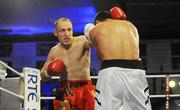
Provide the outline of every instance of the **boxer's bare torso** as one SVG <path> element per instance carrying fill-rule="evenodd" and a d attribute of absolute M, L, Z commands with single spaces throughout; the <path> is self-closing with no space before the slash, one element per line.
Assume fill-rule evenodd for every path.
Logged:
<path fill-rule="evenodd" d="M 65 48 L 59 43 L 51 49 L 48 56 L 48 60 L 47 60 L 43 69 L 41 70 L 45 72 L 47 71 L 47 66 L 49 62 L 55 59 L 59 58 L 63 60 L 66 68 L 65 69 L 60 75 L 61 76 L 61 80 L 89 80 L 90 78 L 90 50 L 88 46 L 88 42 L 85 37 L 81 37 L 83 36 L 79 37 L 74 37 L 73 40 L 71 47 L 67 49 Z"/>
<path fill-rule="evenodd" d="M 108 19 L 106 20 L 98 23 L 93 30 L 90 31 L 90 38 L 92 41 L 96 49 L 100 59 L 103 60 L 119 59 L 128 60 L 139 60 L 139 36 L 136 27 L 131 23 L 127 21 L 123 20 L 118 20 Z M 98 44 L 96 43 L 98 40 Z"/>

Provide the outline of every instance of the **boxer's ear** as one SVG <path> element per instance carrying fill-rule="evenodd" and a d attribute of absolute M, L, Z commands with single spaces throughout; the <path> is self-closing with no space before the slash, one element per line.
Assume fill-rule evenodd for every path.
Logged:
<path fill-rule="evenodd" d="M 57 30 L 54 30 L 53 32 L 55 37 L 57 37 Z"/>

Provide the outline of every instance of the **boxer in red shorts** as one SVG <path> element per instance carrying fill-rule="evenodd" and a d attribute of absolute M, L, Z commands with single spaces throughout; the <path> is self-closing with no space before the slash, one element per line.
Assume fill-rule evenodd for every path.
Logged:
<path fill-rule="evenodd" d="M 91 84 L 90 71 L 90 51 L 91 45 L 89 41 L 87 40 L 85 36 L 80 36 L 74 37 L 73 35 L 73 31 L 72 24 L 70 20 L 66 18 L 61 18 L 56 21 L 54 27 L 55 25 L 54 35 L 59 41 L 59 43 L 53 47 L 51 49 L 48 54 L 48 57 L 42 69 L 41 70 L 41 77 L 43 81 L 45 81 L 51 79 L 51 76 L 55 75 L 59 75 L 60 77 L 60 86 L 56 97 L 54 101 L 53 102 L 54 106 L 54 110 L 94 110 L 94 96 L 95 86 Z"/>

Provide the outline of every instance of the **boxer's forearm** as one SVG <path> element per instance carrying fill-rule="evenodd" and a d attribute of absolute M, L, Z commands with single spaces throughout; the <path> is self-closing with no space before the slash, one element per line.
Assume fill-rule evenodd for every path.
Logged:
<path fill-rule="evenodd" d="M 51 79 L 51 77 L 48 77 L 46 76 L 47 70 L 42 69 L 40 73 L 41 77 L 42 82 L 43 81 L 47 81 Z"/>

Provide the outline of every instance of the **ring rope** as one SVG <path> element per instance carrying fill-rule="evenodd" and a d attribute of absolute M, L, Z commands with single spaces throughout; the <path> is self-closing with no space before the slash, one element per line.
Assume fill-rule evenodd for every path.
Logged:
<path fill-rule="evenodd" d="M 56 98 L 54 97 L 42 97 L 41 95 L 41 100 L 52 100 Z"/>
<path fill-rule="evenodd" d="M 25 98 L 21 95 L 19 95 L 8 90 L 4 88 L 0 87 L 0 91 L 1 90 L 15 96 L 23 100 Z"/>
<path fill-rule="evenodd" d="M 0 65 L 1 64 L 7 68 L 21 77 L 24 77 L 24 75 L 20 73 L 6 64 L 4 62 L 0 61 Z"/>
<path fill-rule="evenodd" d="M 150 98 L 166 98 L 166 95 L 150 95 Z M 42 97 L 41 95 L 41 100 L 52 100 L 56 98 L 54 97 Z M 180 97 L 180 94 L 170 94 L 169 97 Z"/>
<path fill-rule="evenodd" d="M 146 75 L 146 78 L 166 78 L 166 75 Z M 180 77 L 180 74 L 172 74 L 170 75 L 168 76 L 170 77 Z M 59 76 L 52 76 L 52 79 L 59 79 Z M 98 76 L 91 76 L 91 79 L 98 79 Z"/>
<path fill-rule="evenodd" d="M 150 98 L 166 98 L 166 95 L 150 95 Z M 169 97 L 180 97 L 180 94 L 169 94 Z"/>

